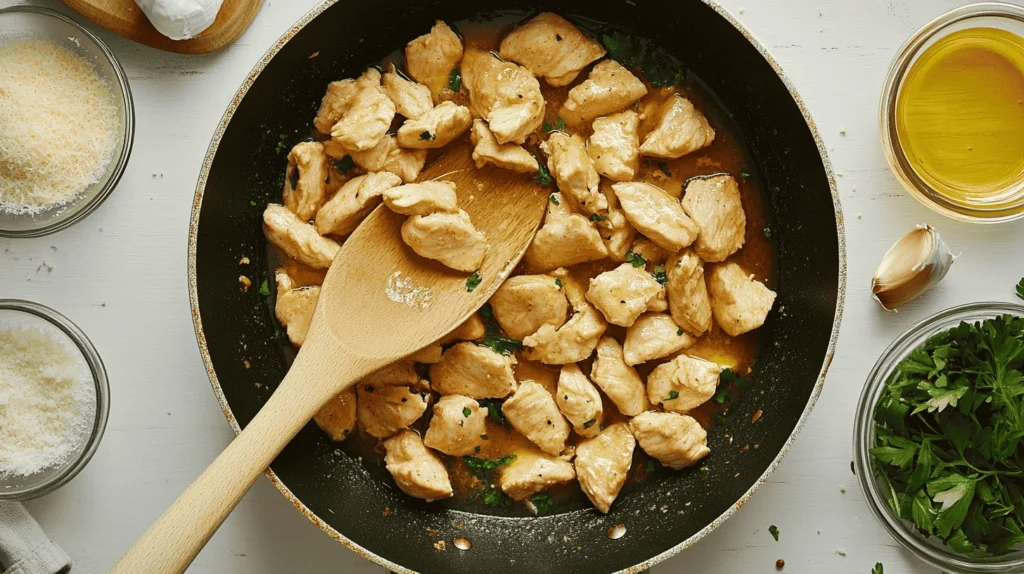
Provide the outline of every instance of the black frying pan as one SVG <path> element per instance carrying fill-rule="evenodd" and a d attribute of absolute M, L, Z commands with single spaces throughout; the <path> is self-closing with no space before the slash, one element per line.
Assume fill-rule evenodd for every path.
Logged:
<path fill-rule="evenodd" d="M 457 502 L 424 503 L 399 493 L 379 464 L 347 455 L 310 423 L 277 458 L 267 476 L 284 495 L 325 532 L 366 558 L 397 571 L 452 572 L 601 572 L 644 569 L 698 540 L 737 509 L 775 467 L 817 397 L 833 351 L 843 299 L 845 268 L 841 213 L 828 163 L 813 124 L 771 59 L 724 11 L 696 0 L 631 0 L 627 2 L 564 0 L 539 3 L 508 0 L 353 0 L 324 5 L 309 14 L 268 52 L 239 91 L 215 135 L 198 184 L 190 231 L 189 288 L 200 348 L 217 397 L 236 432 L 251 420 L 283 377 L 293 353 L 276 333 L 271 298 L 238 289 L 239 272 L 248 272 L 258 284 L 269 263 L 261 225 L 262 206 L 280 200 L 282 157 L 275 151 L 281 133 L 293 141 L 306 134 L 328 81 L 358 75 L 365 67 L 429 29 L 437 17 L 452 22 L 499 10 L 554 11 L 577 21 L 597 21 L 653 40 L 679 59 L 718 98 L 745 138 L 768 193 L 773 236 L 778 248 L 777 307 L 785 306 L 785 314 L 772 313 L 762 331 L 765 342 L 751 378 L 760 390 L 743 395 L 740 411 L 765 413 L 757 425 L 744 416 L 733 416 L 710 432 L 707 471 L 658 472 L 622 492 L 608 516 L 582 504 L 562 506 L 555 515 L 538 518 L 477 514 L 460 510 Z M 610 526 L 624 524 L 627 534 L 616 541 L 607 536 Z M 470 551 L 455 550 L 452 540 L 463 536 L 473 543 Z M 251 265 L 239 267 L 242 255 L 250 257 Z M 445 551 L 434 548 L 439 540 L 447 542 Z M 738 452 L 745 443 L 760 447 Z"/>

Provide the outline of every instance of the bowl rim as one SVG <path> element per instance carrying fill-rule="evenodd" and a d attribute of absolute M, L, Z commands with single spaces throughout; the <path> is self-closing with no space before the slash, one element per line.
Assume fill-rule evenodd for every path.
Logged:
<path fill-rule="evenodd" d="M 0 299 L 0 311 L 16 311 L 31 315 L 46 321 L 64 333 L 76 346 L 86 361 L 92 373 L 95 386 L 95 410 L 93 426 L 83 448 L 77 458 L 65 465 L 64 469 L 47 480 L 31 487 L 18 490 L 0 490 L 0 500 L 13 500 L 22 501 L 37 498 L 53 492 L 65 485 L 81 472 L 90 461 L 97 450 L 104 434 L 109 414 L 110 391 L 107 373 L 101 357 L 92 342 L 80 328 L 66 316 L 47 306 L 30 301 L 18 299 Z"/>
<path fill-rule="evenodd" d="M 906 357 L 927 338 L 956 326 L 962 321 L 978 321 L 1007 314 L 1024 317 L 1024 305 L 1012 302 L 984 301 L 954 306 L 938 312 L 918 322 L 899 335 L 881 354 L 869 373 L 856 406 L 853 435 L 853 448 L 855 473 L 867 506 L 875 518 L 894 540 L 919 559 L 937 568 L 971 573 L 1018 572 L 1024 569 L 1024 554 L 1020 553 L 1003 555 L 1006 559 L 988 557 L 972 559 L 969 555 L 956 554 L 945 550 L 936 544 L 937 538 L 918 535 L 908 522 L 897 517 L 886 502 L 872 470 L 869 450 L 873 441 L 873 411 L 887 379 L 899 361 Z"/>
<path fill-rule="evenodd" d="M 802 99 L 780 65 L 761 42 L 730 12 L 713 0 L 699 0 L 736 29 L 756 49 L 784 85 L 801 114 L 814 141 L 827 178 L 835 215 L 837 236 L 837 285 L 836 308 L 825 354 L 812 391 L 796 424 L 777 455 L 761 475 L 736 503 L 694 535 L 663 552 L 620 572 L 626 574 L 643 572 L 697 543 L 742 508 L 778 467 L 802 429 L 819 397 L 834 355 L 846 296 L 847 263 L 844 218 L 833 168 L 816 124 Z M 199 304 L 196 262 L 199 220 L 203 197 L 213 161 L 222 138 L 236 110 L 264 68 L 291 39 L 317 16 L 341 0 L 325 0 L 305 14 L 273 43 L 253 67 L 233 97 L 214 132 L 202 165 L 195 192 L 189 228 L 187 271 L 189 298 L 198 347 L 214 393 L 235 435 L 242 431 L 222 390 L 206 341 Z M 298 511 L 336 541 L 363 558 L 399 574 L 415 574 L 415 572 L 370 551 L 353 541 L 324 521 L 310 509 L 281 481 L 273 470 L 269 468 L 264 472 L 269 481 Z"/>
<path fill-rule="evenodd" d="M 1000 2 L 978 2 L 957 7 L 938 16 L 922 26 L 909 37 L 898 50 L 891 61 L 883 83 L 879 101 L 878 113 L 879 131 L 883 151 L 890 169 L 905 190 L 923 205 L 942 215 L 960 221 L 991 224 L 1013 221 L 1024 217 L 1024 192 L 1014 206 L 993 210 L 965 207 L 948 200 L 921 178 L 909 165 L 904 152 L 899 144 L 894 121 L 897 107 L 897 99 L 902 83 L 914 60 L 926 43 L 945 32 L 949 27 L 975 18 L 998 18 L 1012 20 L 1024 26 L 1024 6 Z M 1016 214 L 1013 209 L 1021 209 Z"/>
<path fill-rule="evenodd" d="M 119 183 L 127 167 L 133 147 L 135 131 L 135 111 L 133 98 L 128 77 L 116 56 L 102 40 L 83 26 L 68 16 L 49 8 L 31 5 L 15 5 L 0 9 L 0 18 L 9 14 L 32 14 L 55 19 L 73 27 L 86 39 L 94 44 L 104 55 L 114 71 L 120 92 L 125 117 L 123 129 L 123 148 L 119 156 L 111 159 L 114 169 L 97 194 L 88 200 L 83 207 L 72 215 L 40 226 L 23 229 L 6 229 L 0 226 L 0 237 L 24 238 L 45 236 L 67 228 L 85 218 L 93 212 L 108 198 Z M 111 86 L 112 93 L 117 94 L 116 90 Z M 74 199 L 68 205 L 75 203 Z"/>

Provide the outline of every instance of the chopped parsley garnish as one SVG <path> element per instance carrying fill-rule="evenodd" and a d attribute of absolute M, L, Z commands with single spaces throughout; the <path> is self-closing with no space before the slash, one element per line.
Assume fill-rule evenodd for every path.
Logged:
<path fill-rule="evenodd" d="M 658 161 L 656 164 L 657 168 L 667 176 L 671 178 L 671 172 L 668 167 L 667 163 L 664 161 Z"/>
<path fill-rule="evenodd" d="M 455 68 L 450 72 L 449 77 L 449 89 L 453 92 L 460 92 L 462 84 L 462 79 L 461 72 L 459 68 Z"/>
<path fill-rule="evenodd" d="M 591 419 L 587 421 L 583 425 L 585 429 L 589 429 L 591 427 L 596 423 L 596 419 Z"/>
<path fill-rule="evenodd" d="M 355 166 L 354 159 L 348 154 L 333 164 L 343 174 L 347 175 Z"/>
<path fill-rule="evenodd" d="M 514 351 L 522 349 L 523 346 L 522 341 L 506 337 L 501 334 L 500 326 L 493 316 L 493 311 L 489 303 L 485 303 L 477 313 L 483 320 L 485 327 L 485 340 L 478 345 L 487 347 L 500 354 L 505 355 L 511 355 Z"/>
<path fill-rule="evenodd" d="M 677 336 L 683 336 L 684 332 L 684 330 L 680 328 L 676 331 Z"/>
<path fill-rule="evenodd" d="M 744 170 L 740 170 L 739 174 L 741 178 L 746 179 L 750 177 L 750 173 Z"/>
<path fill-rule="evenodd" d="M 653 276 L 658 283 L 663 286 L 667 285 L 668 280 L 666 272 L 664 265 L 658 265 L 654 267 Z"/>
<path fill-rule="evenodd" d="M 724 425 L 728 420 L 728 418 L 726 414 L 722 413 L 717 413 L 715 417 L 716 424 L 720 425 Z"/>
<path fill-rule="evenodd" d="M 257 206 L 257 202 L 253 200 L 250 200 L 249 202 L 251 206 L 255 207 Z"/>
<path fill-rule="evenodd" d="M 495 399 L 481 399 L 477 401 L 479 406 L 488 410 L 488 418 L 493 422 L 507 429 L 511 427 L 505 418 L 502 411 L 502 402 Z"/>
<path fill-rule="evenodd" d="M 551 184 L 553 180 L 546 166 L 538 159 L 537 161 L 538 165 L 538 173 L 534 177 L 535 181 L 540 185 L 547 185 Z"/>
<path fill-rule="evenodd" d="M 555 280 L 555 284 L 557 288 L 562 289 L 563 287 L 563 283 L 561 280 L 561 279 L 556 277 Z"/>
<path fill-rule="evenodd" d="M 486 481 L 490 473 L 500 467 L 507 466 L 516 458 L 515 453 L 498 459 L 490 459 L 468 455 L 463 457 L 469 472 L 475 477 L 482 481 Z"/>
<path fill-rule="evenodd" d="M 646 266 L 646 260 L 641 256 L 633 253 L 631 251 L 626 254 L 625 258 L 627 262 L 631 263 L 634 268 L 638 268 Z"/>
<path fill-rule="evenodd" d="M 593 214 L 590 216 L 590 220 L 594 222 L 599 222 L 606 221 L 607 217 L 599 215 L 600 214 Z"/>
<path fill-rule="evenodd" d="M 683 78 L 683 73 L 680 67 L 670 56 L 647 39 L 635 37 L 617 31 L 602 36 L 602 42 L 610 57 L 625 66 L 639 67 L 644 76 L 656 87 L 665 87 L 679 84 Z"/>
<path fill-rule="evenodd" d="M 499 489 L 492 486 L 488 486 L 475 492 L 466 499 L 470 501 L 480 498 L 486 505 L 491 506 L 510 507 L 513 503 L 512 498 Z"/>
<path fill-rule="evenodd" d="M 557 117 L 554 124 L 551 124 L 546 122 L 542 124 L 542 129 L 545 133 L 549 133 L 553 131 L 560 131 L 565 129 L 566 123 L 561 117 Z"/>
<path fill-rule="evenodd" d="M 648 473 L 652 473 L 656 471 L 656 467 L 653 461 L 654 460 L 648 460 L 646 463 L 645 467 L 645 471 Z"/>
<path fill-rule="evenodd" d="M 763 236 L 767 239 L 770 239 L 772 235 L 772 232 L 770 227 L 764 227 L 762 231 Z"/>
<path fill-rule="evenodd" d="M 555 503 L 553 497 L 549 494 L 543 492 L 533 495 L 530 499 L 530 501 L 536 509 L 538 516 L 549 513 L 553 508 Z"/>
<path fill-rule="evenodd" d="M 279 154 L 287 148 L 287 145 L 285 141 L 287 136 L 283 134 L 279 134 L 279 138 L 275 148 L 275 153 Z"/>
<path fill-rule="evenodd" d="M 742 387 L 749 383 L 747 380 L 741 377 L 729 368 L 724 368 L 719 375 L 720 384 L 726 385 L 731 384 L 735 384 L 739 387 Z"/>
<path fill-rule="evenodd" d="M 1024 455 L 1020 446 L 1024 437 L 1024 318 L 1005 315 L 973 323 L 965 322 L 931 337 L 895 366 L 874 409 L 874 447 L 870 450 L 874 474 L 885 483 L 884 492 L 889 505 L 898 518 L 912 521 L 921 533 L 938 537 L 957 553 L 983 552 L 994 555 L 1006 553 L 1024 541 Z"/>
<path fill-rule="evenodd" d="M 557 194 L 553 193 L 549 195 L 549 200 L 552 204 L 556 205 L 560 205 L 560 201 L 558 198 Z"/>
<path fill-rule="evenodd" d="M 779 530 L 775 524 L 769 526 L 769 532 L 775 540 L 776 541 L 780 540 L 779 539 Z"/>
<path fill-rule="evenodd" d="M 718 404 L 724 404 L 729 397 L 729 392 L 727 386 L 720 386 L 713 396 L 713 400 Z"/>
<path fill-rule="evenodd" d="M 871 571 L 871 574 L 884 574 L 883 564 L 881 562 L 877 562 L 874 566 Z"/>
<path fill-rule="evenodd" d="M 467 418 L 471 416 L 472 412 L 472 410 L 468 407 L 464 407 L 462 411 L 463 415 Z"/>
<path fill-rule="evenodd" d="M 467 292 L 471 292 L 475 290 L 480 284 L 482 280 L 481 274 L 477 271 L 468 277 L 465 283 Z"/>
<path fill-rule="evenodd" d="M 1024 278 L 1022 278 L 1015 288 L 1017 297 L 1024 300 Z"/>
<path fill-rule="evenodd" d="M 679 393 L 675 390 L 671 390 L 668 394 L 669 395 L 662 400 L 664 401 L 668 401 L 677 399 L 679 397 Z"/>
<path fill-rule="evenodd" d="M 259 287 L 259 293 L 264 296 L 269 296 L 270 292 L 268 281 L 265 277 L 261 283 Z"/>
<path fill-rule="evenodd" d="M 425 130 L 419 134 L 419 139 L 422 140 L 434 140 L 436 136 L 429 131 Z"/>

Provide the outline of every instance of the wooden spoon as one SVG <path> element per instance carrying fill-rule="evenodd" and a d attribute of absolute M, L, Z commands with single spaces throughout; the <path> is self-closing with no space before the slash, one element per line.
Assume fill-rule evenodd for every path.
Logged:
<path fill-rule="evenodd" d="M 470 293 L 465 285 L 468 274 L 455 272 L 415 254 L 401 239 L 399 229 L 405 217 L 379 206 L 345 242 L 327 273 L 305 342 L 283 381 L 266 404 L 238 436 L 137 541 L 111 570 L 127 574 L 183 572 L 262 472 L 327 401 L 368 374 L 410 354 L 448 334 L 480 308 L 516 266 L 531 241 L 547 204 L 547 192 L 528 176 L 488 166 L 479 170 L 473 166 L 468 142 L 452 146 L 429 166 L 420 179 L 442 179 L 456 182 L 459 207 L 468 212 L 476 228 L 485 233 L 490 247 L 479 273 L 483 281 Z"/>

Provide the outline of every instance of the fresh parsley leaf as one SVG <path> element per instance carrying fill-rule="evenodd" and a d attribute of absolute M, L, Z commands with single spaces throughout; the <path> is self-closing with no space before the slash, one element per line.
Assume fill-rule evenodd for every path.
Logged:
<path fill-rule="evenodd" d="M 772 232 L 771 228 L 766 226 L 762 230 L 762 234 L 766 239 L 770 239 L 772 236 Z"/>
<path fill-rule="evenodd" d="M 471 501 L 478 499 L 488 506 L 505 507 L 509 507 L 513 504 L 513 500 L 506 494 L 498 488 L 491 486 L 486 487 L 471 494 L 466 500 Z"/>
<path fill-rule="evenodd" d="M 654 267 L 654 271 L 652 274 L 656 281 L 662 286 L 666 286 L 668 282 L 667 273 L 663 264 Z"/>
<path fill-rule="evenodd" d="M 774 525 L 770 525 L 768 529 L 770 534 L 771 534 L 775 541 L 779 541 L 779 530 L 776 525 L 772 524 Z"/>
<path fill-rule="evenodd" d="M 656 467 L 653 461 L 649 459 L 646 463 L 645 467 L 645 471 L 648 473 L 652 473 L 656 471 Z"/>
<path fill-rule="evenodd" d="M 468 277 L 465 283 L 467 292 L 471 292 L 475 290 L 480 284 L 482 280 L 481 274 L 477 271 Z"/>
<path fill-rule="evenodd" d="M 347 175 L 355 166 L 354 160 L 350 155 L 346 154 L 344 157 L 334 163 L 334 166 L 343 174 Z"/>
<path fill-rule="evenodd" d="M 545 133 L 549 133 L 553 131 L 554 130 L 554 126 L 550 123 L 544 122 L 542 125 L 542 131 Z"/>
<path fill-rule="evenodd" d="M 506 466 L 516 459 L 516 455 L 512 454 L 498 459 L 490 459 L 468 455 L 463 457 L 464 462 L 466 463 L 467 469 L 472 475 L 482 481 L 486 481 L 489 474 L 498 468 Z"/>
<path fill-rule="evenodd" d="M 542 492 L 534 495 L 530 498 L 530 500 L 537 512 L 538 516 L 550 513 L 555 504 L 553 497 L 549 494 Z"/>
<path fill-rule="evenodd" d="M 279 134 L 279 138 L 276 144 L 275 149 L 275 153 L 279 154 L 283 152 L 287 148 L 286 139 L 286 134 L 281 133 L 283 134 Z"/>
<path fill-rule="evenodd" d="M 678 391 L 675 390 L 671 390 L 668 394 L 663 400 L 664 401 L 668 401 L 677 399 L 679 395 Z"/>
<path fill-rule="evenodd" d="M 261 283 L 259 287 L 259 293 L 264 296 L 270 296 L 270 291 L 268 281 L 268 279 L 264 278 Z"/>
<path fill-rule="evenodd" d="M 563 287 L 563 283 L 561 280 L 561 279 L 556 277 L 555 280 L 555 284 L 558 289 L 562 289 Z"/>
<path fill-rule="evenodd" d="M 467 418 L 471 416 L 472 414 L 472 410 L 468 407 L 464 407 L 462 411 L 463 415 Z"/>
<path fill-rule="evenodd" d="M 596 419 L 591 419 L 587 421 L 583 425 L 585 429 L 588 429 L 596 423 Z"/>
<path fill-rule="evenodd" d="M 485 328 L 485 340 L 477 345 L 488 347 L 502 355 L 511 355 L 514 351 L 523 349 L 522 341 L 506 337 L 502 335 L 500 326 L 493 316 L 493 311 L 489 303 L 485 303 L 478 313 L 483 320 Z"/>
<path fill-rule="evenodd" d="M 877 562 L 874 566 L 871 571 L 871 574 L 884 574 L 884 570 L 883 565 L 881 562 Z"/>
<path fill-rule="evenodd" d="M 561 117 L 557 117 L 554 124 L 551 124 L 546 122 L 542 124 L 542 132 L 549 133 L 553 131 L 563 131 L 566 127 L 566 123 Z"/>
<path fill-rule="evenodd" d="M 422 140 L 433 140 L 437 137 L 434 134 L 427 130 L 425 130 L 419 134 L 419 139 Z"/>
<path fill-rule="evenodd" d="M 741 169 L 739 173 L 740 177 L 744 179 L 746 179 L 750 177 L 750 173 L 746 171 Z"/>
<path fill-rule="evenodd" d="M 1024 300 L 1024 278 L 1022 278 L 1015 288 L 1017 297 Z"/>
<path fill-rule="evenodd" d="M 553 193 L 549 195 L 549 200 L 552 204 L 556 205 L 560 205 L 560 200 L 559 200 L 557 195 Z"/>
<path fill-rule="evenodd" d="M 646 260 L 641 256 L 633 253 L 631 251 L 626 254 L 625 258 L 627 262 L 631 263 L 634 268 L 638 268 L 646 266 Z"/>
<path fill-rule="evenodd" d="M 664 161 L 658 161 L 656 164 L 657 168 L 667 176 L 671 178 L 671 172 L 668 167 L 667 163 Z"/>
<path fill-rule="evenodd" d="M 449 89 L 453 92 L 458 92 L 461 90 L 462 82 L 461 70 L 459 68 L 455 68 L 450 72 L 449 77 Z"/>
<path fill-rule="evenodd" d="M 729 392 L 727 386 L 720 386 L 714 394 L 713 399 L 717 404 L 724 404 L 729 398 Z"/>
<path fill-rule="evenodd" d="M 249 202 L 251 206 L 255 207 L 257 206 L 257 202 L 253 200 L 250 200 Z"/>
<path fill-rule="evenodd" d="M 607 217 L 599 215 L 600 214 L 592 214 L 589 219 L 594 222 L 599 222 L 606 221 Z"/>
<path fill-rule="evenodd" d="M 534 177 L 535 181 L 540 185 L 547 185 L 551 184 L 553 180 L 546 166 L 538 159 L 537 161 L 538 165 L 538 173 Z M 552 202 L 557 204 L 557 201 Z"/>
<path fill-rule="evenodd" d="M 477 401 L 479 406 L 488 410 L 488 418 L 493 422 L 507 429 L 510 428 L 510 425 L 504 416 L 502 410 L 502 402 L 495 399 L 481 399 Z"/>
<path fill-rule="evenodd" d="M 684 330 L 680 328 L 678 328 L 676 334 L 678 336 L 683 336 L 684 334 Z"/>
<path fill-rule="evenodd" d="M 556 119 L 555 126 L 555 130 L 559 130 L 560 131 L 565 129 L 566 127 L 566 123 L 561 117 L 557 117 Z"/>
<path fill-rule="evenodd" d="M 602 42 L 611 58 L 628 67 L 639 67 L 643 75 L 656 87 L 665 87 L 679 84 L 683 78 L 683 73 L 680 66 L 666 53 L 655 45 L 649 40 L 614 31 L 610 34 L 602 35 Z"/>

